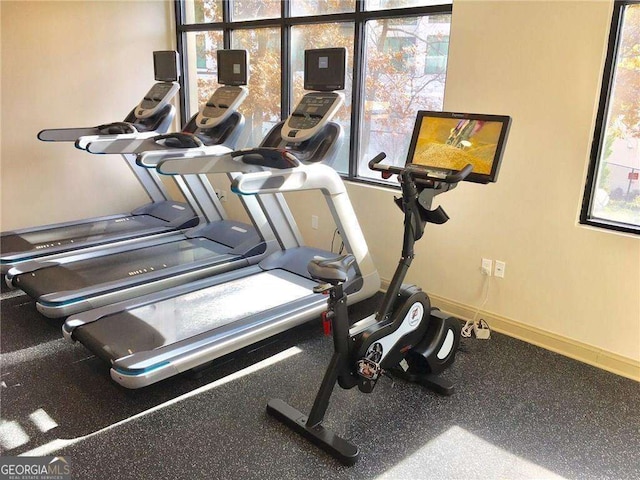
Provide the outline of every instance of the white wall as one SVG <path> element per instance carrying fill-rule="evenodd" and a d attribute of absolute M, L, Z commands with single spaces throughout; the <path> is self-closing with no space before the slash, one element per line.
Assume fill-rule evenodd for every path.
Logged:
<path fill-rule="evenodd" d="M 2 126 L 1 165 L 2 205 L 1 226 L 4 230 L 127 211 L 148 200 L 121 157 L 89 155 L 74 148 L 73 144 L 44 143 L 36 140 L 36 133 L 46 128 L 82 127 L 123 120 L 154 82 L 152 51 L 174 48 L 172 3 L 168 1 L 88 1 L 76 2 L 0 1 L 1 20 L 2 70 L 1 83 Z"/>
<path fill-rule="evenodd" d="M 454 6 L 445 108 L 510 114 L 514 120 L 499 183 L 485 188 L 466 189 L 464 195 L 452 195 L 451 206 L 460 212 L 450 234 L 454 239 L 454 251 L 436 260 L 436 268 L 442 271 L 448 259 L 458 258 L 459 279 L 473 276 L 481 255 L 507 261 L 507 277 L 497 282 L 488 308 L 509 318 L 635 359 L 640 359 L 640 240 L 582 227 L 577 224 L 593 132 L 612 7 L 609 1 L 523 1 L 519 2 L 457 1 Z M 447 297 L 472 301 L 461 280 L 439 288 L 432 282 L 432 288 Z M 443 238 L 442 247 L 450 242 Z"/>

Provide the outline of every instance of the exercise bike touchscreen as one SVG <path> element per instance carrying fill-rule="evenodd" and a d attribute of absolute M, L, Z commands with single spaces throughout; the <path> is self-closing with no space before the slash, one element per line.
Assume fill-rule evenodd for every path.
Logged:
<path fill-rule="evenodd" d="M 407 164 L 424 166 L 431 178 L 444 178 L 449 174 L 461 171 L 468 163 L 473 166 L 472 173 L 464 180 L 479 183 L 487 183 L 496 181 L 511 120 L 509 116 L 452 113 L 447 112 L 419 111 L 417 117 L 407 158 Z"/>

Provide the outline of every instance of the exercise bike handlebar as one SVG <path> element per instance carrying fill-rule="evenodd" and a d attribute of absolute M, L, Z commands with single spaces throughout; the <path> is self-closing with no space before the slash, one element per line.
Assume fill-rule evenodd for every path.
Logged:
<path fill-rule="evenodd" d="M 436 182 L 442 182 L 452 184 L 457 183 L 465 179 L 470 174 L 473 169 L 472 164 L 467 164 L 462 170 L 448 174 L 443 178 L 438 178 L 430 176 L 428 170 L 421 166 L 416 164 L 411 164 L 405 167 L 401 167 L 390 165 L 383 165 L 380 163 L 386 156 L 385 152 L 381 152 L 372 159 L 368 165 L 370 169 L 382 172 L 383 176 L 387 173 L 387 178 L 392 174 L 396 174 L 400 175 L 407 171 L 415 178 Z"/>

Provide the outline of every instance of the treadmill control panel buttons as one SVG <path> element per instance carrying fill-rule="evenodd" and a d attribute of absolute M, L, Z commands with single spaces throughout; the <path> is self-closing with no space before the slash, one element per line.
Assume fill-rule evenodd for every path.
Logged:
<path fill-rule="evenodd" d="M 309 93 L 304 96 L 291 116 L 288 121 L 289 128 L 297 130 L 306 130 L 315 127 L 331 109 L 334 103 L 338 98 L 336 94 L 330 93 Z M 294 136 L 293 131 L 288 134 Z"/>

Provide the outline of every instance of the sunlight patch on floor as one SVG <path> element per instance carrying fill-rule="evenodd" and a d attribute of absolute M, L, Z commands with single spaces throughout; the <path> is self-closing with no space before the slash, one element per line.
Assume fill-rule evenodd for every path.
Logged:
<path fill-rule="evenodd" d="M 0 354 L 0 360 L 4 369 L 25 363 L 35 361 L 46 357 L 52 355 L 57 352 L 62 344 L 66 343 L 66 339 L 60 338 L 43 343 L 11 352 Z"/>
<path fill-rule="evenodd" d="M 38 409 L 29 415 L 29 418 L 34 425 L 42 432 L 46 432 L 52 429 L 57 427 L 58 425 L 49 415 L 46 411 L 42 409 Z"/>
<path fill-rule="evenodd" d="M 31 427 L 23 427 L 19 421 L 0 419 L 0 446 L 7 451 L 14 449 L 26 444 L 30 441 L 30 437 L 27 431 Z M 43 409 L 38 409 L 29 415 L 29 420 L 36 428 L 42 432 L 46 432 L 59 426 Z"/>
<path fill-rule="evenodd" d="M 4 450 L 11 450 L 27 443 L 30 438 L 20 424 L 16 421 L 10 421 L 0 420 L 0 444 Z"/>
<path fill-rule="evenodd" d="M 109 431 L 132 421 L 146 416 L 150 414 L 183 401 L 251 374 L 268 367 L 302 352 L 298 347 L 292 347 L 271 357 L 225 377 L 158 405 L 99 430 L 84 436 L 71 439 L 56 439 L 46 444 L 21 454 L 20 456 L 48 456 L 61 449 L 78 443 L 82 441 Z"/>
<path fill-rule="evenodd" d="M 505 478 L 559 480 L 565 479 L 545 468 L 496 446 L 458 426 L 454 426 L 426 444 L 393 467 L 382 474 L 376 479 L 387 479 L 410 478 L 414 477 L 416 472 L 425 472 L 425 478 L 464 478 L 468 480 L 474 479 Z"/>

